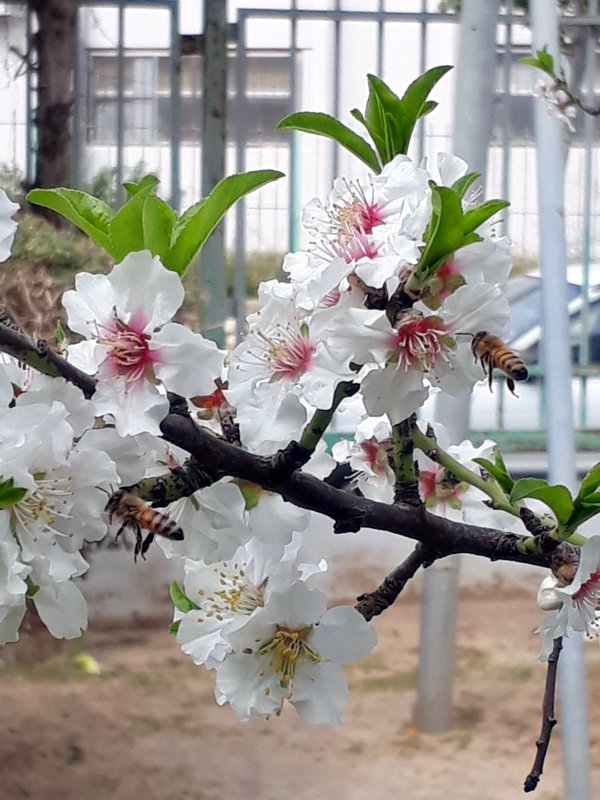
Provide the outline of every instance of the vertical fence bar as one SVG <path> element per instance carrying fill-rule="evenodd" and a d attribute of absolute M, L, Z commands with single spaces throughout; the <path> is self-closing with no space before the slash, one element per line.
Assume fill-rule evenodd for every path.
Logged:
<path fill-rule="evenodd" d="M 589 291 L 590 287 L 591 240 L 592 214 L 593 170 L 594 165 L 593 154 L 593 143 L 595 120 L 589 115 L 585 115 L 584 120 L 584 186 L 582 244 L 582 296 L 580 345 L 578 355 L 578 364 L 580 368 L 580 396 L 578 420 L 581 428 L 587 427 L 587 397 L 588 381 L 586 372 L 590 359 L 589 345 L 590 325 Z M 585 56 L 585 92 L 588 105 L 594 106 L 596 59 L 594 44 L 593 30 L 590 26 L 586 31 Z M 598 0 L 588 0 L 588 15 L 596 15 L 598 10 Z"/>
<path fill-rule="evenodd" d="M 290 145 L 290 168 L 289 201 L 290 216 L 289 231 L 289 249 L 293 252 L 299 249 L 300 243 L 300 157 L 301 153 L 298 131 L 292 131 Z M 290 37 L 290 73 L 291 95 L 290 101 L 292 110 L 296 111 L 298 107 L 297 88 L 298 88 L 297 57 L 298 36 L 297 29 L 298 22 L 297 1 L 293 0 L 290 12 L 290 22 L 291 26 Z"/>
<path fill-rule="evenodd" d="M 340 119 L 340 100 L 341 78 L 341 24 L 340 13 L 341 9 L 340 0 L 336 0 L 335 7 L 334 30 L 334 56 L 333 79 L 333 115 L 336 119 Z M 339 145 L 332 139 L 332 180 L 336 178 L 339 174 Z"/>
<path fill-rule="evenodd" d="M 384 11 L 384 4 L 383 0 L 379 0 L 377 12 L 377 73 L 378 77 L 383 78 L 384 50 L 385 46 L 384 31 L 384 20 L 382 16 Z"/>
<path fill-rule="evenodd" d="M 202 121 L 202 173 L 201 178 L 202 196 L 206 197 L 225 176 L 227 78 L 227 4 L 221 0 L 204 0 L 203 108 Z M 201 324 L 204 335 L 223 347 L 225 343 L 226 283 L 224 222 L 221 221 L 206 241 L 201 252 L 199 269 L 201 308 Z"/>
<path fill-rule="evenodd" d="M 117 53 L 117 117 L 116 146 L 117 150 L 116 157 L 116 197 L 117 205 L 121 205 L 123 201 L 124 159 L 124 42 L 125 9 L 124 4 L 127 0 L 119 0 L 118 7 L 118 30 Z"/>
<path fill-rule="evenodd" d="M 173 208 L 180 210 L 181 203 L 180 180 L 181 131 L 181 83 L 180 76 L 181 64 L 180 43 L 178 29 L 178 15 L 177 6 L 173 4 L 169 6 L 170 42 L 169 76 L 170 92 L 170 203 Z"/>
<path fill-rule="evenodd" d="M 246 172 L 246 146 L 247 142 L 246 125 L 247 114 L 245 109 L 246 99 L 246 17 L 242 10 L 238 18 L 235 68 L 236 86 L 234 115 L 236 151 L 236 173 Z M 246 272 L 245 268 L 246 246 L 246 203 L 245 198 L 241 198 L 235 205 L 235 231 L 236 229 L 234 260 L 234 299 L 236 323 L 236 336 L 238 343 L 243 335 L 245 327 L 246 309 Z"/>

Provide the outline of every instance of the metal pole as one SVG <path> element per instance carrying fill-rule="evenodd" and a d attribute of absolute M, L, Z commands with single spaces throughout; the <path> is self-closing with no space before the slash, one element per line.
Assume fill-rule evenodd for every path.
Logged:
<path fill-rule="evenodd" d="M 236 91 L 234 112 L 236 157 L 236 173 L 242 173 L 246 171 L 246 146 L 247 142 L 246 115 L 246 16 L 241 12 L 238 18 L 235 68 L 236 72 Z M 236 233 L 234 257 L 234 295 L 236 326 L 236 342 L 240 342 L 245 330 L 246 320 L 246 273 L 245 269 L 246 247 L 246 205 L 245 198 L 241 198 L 235 205 L 235 229 Z"/>
<path fill-rule="evenodd" d="M 455 637 L 459 584 L 459 557 L 450 557 L 424 571 L 419 665 L 417 679 L 417 701 L 415 711 L 415 724 L 425 733 L 437 733 L 448 729 L 452 723 L 452 706 L 455 654 Z M 460 44 L 456 80 L 457 84 L 454 131 L 454 152 L 469 162 L 470 169 L 480 172 L 484 183 L 491 128 L 496 35 L 499 0 L 482 3 L 478 0 L 464 0 L 461 15 Z M 470 392 L 465 392 L 458 397 L 445 396 L 435 404 L 435 418 L 446 426 L 453 442 L 461 442 L 468 434 Z"/>
<path fill-rule="evenodd" d="M 292 130 L 290 145 L 290 170 L 289 193 L 289 250 L 293 252 L 298 251 L 300 244 L 300 220 L 301 216 L 300 199 L 300 181 L 301 177 L 300 164 L 300 143 L 299 132 Z M 298 67 L 297 63 L 298 51 L 298 12 L 296 0 L 292 0 L 290 12 L 291 17 L 290 48 L 290 100 L 291 108 L 296 112 L 298 104 Z"/>
<path fill-rule="evenodd" d="M 225 175 L 226 131 L 227 24 L 227 0 L 204 0 L 204 62 L 203 77 L 202 196 L 206 196 Z M 217 343 L 220 347 L 224 346 L 224 323 L 226 311 L 226 283 L 224 226 L 221 222 L 204 245 L 200 260 L 201 325 L 204 335 Z"/>
<path fill-rule="evenodd" d="M 534 114 L 538 166 L 537 171 L 539 214 L 540 266 L 542 277 L 542 318 L 543 322 L 542 359 L 544 373 L 546 412 L 546 434 L 550 481 L 563 483 L 573 488 L 576 482 L 575 443 L 571 389 L 571 365 L 566 283 L 566 251 L 564 229 L 564 145 L 561 122 L 549 115 L 541 103 L 535 103 Z M 575 635 L 565 640 L 559 667 L 559 687 L 561 715 L 561 736 L 564 769 L 565 795 L 570 800 L 587 800 L 591 797 L 589 767 L 589 742 L 586 711 L 585 670 L 582 639 Z M 559 60 L 558 18 L 555 0 L 531 0 L 530 7 L 534 51 L 546 46 L 555 59 Z"/>
<path fill-rule="evenodd" d="M 170 205 L 178 211 L 180 208 L 180 171 L 181 137 L 181 107 L 180 96 L 181 92 L 180 77 L 181 58 L 180 47 L 180 40 L 178 32 L 178 13 L 176 5 L 170 5 L 169 10 L 170 38 L 170 72 L 169 76 L 170 84 L 170 110 L 171 114 L 170 125 Z"/>
<path fill-rule="evenodd" d="M 116 158 L 116 196 L 117 206 L 121 205 L 123 201 L 123 189 L 122 185 L 124 178 L 124 59 L 125 15 L 124 0 L 119 0 L 118 9 L 118 30 L 117 53 L 117 116 L 116 145 L 117 149 Z"/>

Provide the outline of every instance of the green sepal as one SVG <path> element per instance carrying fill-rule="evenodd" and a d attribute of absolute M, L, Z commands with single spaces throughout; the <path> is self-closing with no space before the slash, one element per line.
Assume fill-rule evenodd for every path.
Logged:
<path fill-rule="evenodd" d="M 170 624 L 168 629 L 170 633 L 176 635 L 179 629 L 181 622 L 181 620 L 176 620 Z"/>
<path fill-rule="evenodd" d="M 15 487 L 13 478 L 9 478 L 9 479 L 0 483 L 0 510 L 5 510 L 20 502 L 27 493 L 27 489 L 19 487 Z"/>
<path fill-rule="evenodd" d="M 32 598 L 36 595 L 40 588 L 40 586 L 36 585 L 30 577 L 28 576 L 26 579 L 27 588 L 26 595 L 28 598 Z"/>
<path fill-rule="evenodd" d="M 171 600 L 176 608 L 183 613 L 186 613 L 193 610 L 196 610 L 200 607 L 197 605 L 186 596 L 180 584 L 176 581 L 172 581 L 169 590 Z"/>

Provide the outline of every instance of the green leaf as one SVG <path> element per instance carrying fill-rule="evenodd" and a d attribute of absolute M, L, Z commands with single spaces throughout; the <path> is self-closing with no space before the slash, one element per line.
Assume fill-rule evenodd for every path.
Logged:
<path fill-rule="evenodd" d="M 177 214 L 167 203 L 156 195 L 151 193 L 147 195 L 142 208 L 142 223 L 144 247 L 150 250 L 153 255 L 159 256 L 164 264 L 168 256 L 173 228 L 177 220 Z"/>
<path fill-rule="evenodd" d="M 150 173 L 142 178 L 139 182 L 126 182 L 122 184 L 125 189 L 130 196 L 133 196 L 139 192 L 149 189 L 150 190 L 154 189 L 160 182 L 157 176 Z"/>
<path fill-rule="evenodd" d="M 27 494 L 27 490 L 19 487 L 15 487 L 13 478 L 8 479 L 0 484 L 0 510 L 4 510 L 9 508 L 19 502 Z"/>
<path fill-rule="evenodd" d="M 423 105 L 420 112 L 419 117 L 421 118 L 429 114 L 438 107 L 439 104 L 435 101 L 426 101 Z"/>
<path fill-rule="evenodd" d="M 543 479 L 527 478 L 516 481 L 510 496 L 510 501 L 515 502 L 528 497 L 539 500 L 549 507 L 555 515 L 559 523 L 566 524 L 573 514 L 574 508 L 573 500 L 567 487 L 560 485 L 549 485 Z"/>
<path fill-rule="evenodd" d="M 283 173 L 273 170 L 259 170 L 230 176 L 219 182 L 207 197 L 187 210 L 176 222 L 172 230 L 170 248 L 164 264 L 182 276 L 206 240 L 231 206 L 242 197 L 266 184 L 283 177 Z"/>
<path fill-rule="evenodd" d="M 115 259 L 120 261 L 131 252 L 139 251 L 146 248 L 143 223 L 142 221 L 144 205 L 149 194 L 154 188 L 154 184 L 136 192 L 126 202 L 116 213 L 112 221 L 110 229 L 110 237 Z"/>
<path fill-rule="evenodd" d="M 578 497 L 581 498 L 585 497 L 595 491 L 600 484 L 600 462 L 592 467 L 590 471 L 585 475 L 580 486 Z"/>
<path fill-rule="evenodd" d="M 402 139 L 402 149 L 396 152 L 407 153 L 413 131 L 416 123 L 419 118 L 433 109 L 426 107 L 426 100 L 435 86 L 446 73 L 451 70 L 453 66 L 445 65 L 430 69 L 417 78 L 408 86 L 401 100 L 403 113 L 401 121 Z"/>
<path fill-rule="evenodd" d="M 474 462 L 478 464 L 493 477 L 505 492 L 510 493 L 514 485 L 514 481 L 508 472 L 500 455 L 500 462 L 499 464 L 497 456 L 495 464 L 484 458 L 475 458 Z"/>
<path fill-rule="evenodd" d="M 200 608 L 187 597 L 179 583 L 176 581 L 172 581 L 170 585 L 170 596 L 173 603 L 176 608 L 183 613 L 185 613 Z"/>
<path fill-rule="evenodd" d="M 481 173 L 473 172 L 472 173 L 468 173 L 455 181 L 451 188 L 455 191 L 462 200 L 468 190 L 472 185 L 475 182 L 481 177 Z"/>
<path fill-rule="evenodd" d="M 379 154 L 383 164 L 389 163 L 397 153 L 404 152 L 402 148 L 405 142 L 397 142 L 399 129 L 403 114 L 402 101 L 378 76 L 368 74 L 369 93 L 365 111 L 365 117 L 367 128 Z"/>
<path fill-rule="evenodd" d="M 586 507 L 596 506 L 600 505 L 600 493 L 594 492 L 587 495 L 582 499 L 581 504 Z"/>
<path fill-rule="evenodd" d="M 554 79 L 555 75 L 554 60 L 552 55 L 547 50 L 547 45 L 541 50 L 537 50 L 535 57 L 524 57 L 517 60 L 521 63 L 529 65 L 539 69 Z"/>
<path fill-rule="evenodd" d="M 525 498 L 531 496 L 531 491 L 536 491 L 539 489 L 546 488 L 549 486 L 548 482 L 542 479 L 534 478 L 524 478 L 516 481 L 510 495 L 510 500 L 515 502 Z"/>
<path fill-rule="evenodd" d="M 330 115 L 317 112 L 298 112 L 287 116 L 276 126 L 280 130 L 297 130 L 331 138 L 366 164 L 374 173 L 379 173 L 381 167 L 376 154 L 367 141 L 348 127 Z"/>
<path fill-rule="evenodd" d="M 509 201 L 499 200 L 489 200 L 474 208 L 468 210 L 464 213 L 463 222 L 463 232 L 469 232 L 474 231 L 478 228 L 486 221 L 497 213 L 510 205 Z"/>
<path fill-rule="evenodd" d="M 108 204 L 82 191 L 62 188 L 55 189 L 33 189 L 27 194 L 26 198 L 29 202 L 49 209 L 58 213 L 76 226 L 110 254 L 114 256 L 109 235 L 109 231 L 114 212 Z"/>
<path fill-rule="evenodd" d="M 426 243 L 415 271 L 418 278 L 423 279 L 434 273 L 439 262 L 457 250 L 463 244 L 463 216 L 460 198 L 454 190 L 448 187 L 438 186 L 432 183 L 432 216 L 423 237 Z"/>

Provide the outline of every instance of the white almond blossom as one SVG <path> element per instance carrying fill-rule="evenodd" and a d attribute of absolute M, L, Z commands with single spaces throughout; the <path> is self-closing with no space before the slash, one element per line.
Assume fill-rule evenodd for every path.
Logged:
<path fill-rule="evenodd" d="M 509 312 L 507 299 L 499 287 L 486 284 L 462 286 L 449 296 L 435 314 L 420 303 L 402 314 L 392 327 L 386 313 L 364 309 L 346 309 L 344 321 L 330 335 L 333 341 L 347 347 L 354 346 L 354 361 L 371 367 L 363 379 L 361 386 L 366 409 L 373 416 L 388 415 L 394 424 L 405 419 L 425 402 L 429 392 L 426 382 L 452 394 L 472 386 L 475 381 L 484 377 L 483 368 L 473 359 L 470 336 L 465 335 L 484 329 L 497 335 L 504 335 L 508 326 Z"/>
<path fill-rule="evenodd" d="M 353 607 L 339 606 L 327 610 L 327 599 L 321 592 L 309 589 L 304 583 L 295 582 L 284 589 L 272 592 L 261 607 L 257 608 L 244 626 L 227 636 L 233 649 L 218 667 L 215 694 L 219 704 L 230 703 L 239 721 L 279 713 L 286 699 L 292 704 L 304 721 L 314 724 L 339 722 L 348 697 L 348 688 L 341 665 L 367 656 L 376 642 L 375 631 Z"/>
<path fill-rule="evenodd" d="M 82 595 L 72 580 L 87 571 L 88 565 L 80 553 L 84 540 L 97 541 L 106 534 L 107 528 L 102 516 L 110 486 L 119 481 L 114 464 L 107 454 L 90 447 L 85 434 L 77 436 L 68 419 L 77 419 L 76 404 L 69 409 L 54 399 L 42 404 L 43 389 L 35 393 L 38 402 L 27 403 L 23 394 L 18 397 L 15 406 L 4 409 L 0 417 L 0 483 L 10 482 L 22 494 L 0 510 L 0 536 L 5 575 L 2 583 L 14 600 L 7 602 L 6 594 L 0 598 L 0 617 L 4 616 L 1 637 L 14 641 L 25 605 L 24 578 L 30 582 L 31 595 L 41 618 L 54 636 L 70 638 L 80 635 L 87 623 L 87 609 Z"/>
<path fill-rule="evenodd" d="M 573 631 L 584 633 L 590 639 L 600 639 L 600 536 L 593 536 L 581 547 L 579 564 L 573 582 L 563 587 L 554 576 L 547 576 L 542 583 L 538 596 L 538 603 L 542 609 L 550 611 L 538 631 L 545 635 L 539 658 L 546 661 L 551 652 L 555 638 L 567 636 Z"/>
<path fill-rule="evenodd" d="M 325 562 L 317 566 L 298 564 L 297 557 L 301 542 L 300 536 L 296 536 L 293 542 L 284 549 L 258 540 L 254 538 L 238 549 L 231 560 L 210 565 L 186 558 L 185 567 L 184 591 L 187 599 L 197 607 L 185 613 L 176 610 L 177 638 L 184 653 L 191 656 L 196 664 L 214 668 L 233 650 L 228 638 L 230 633 L 244 626 L 255 610 L 263 606 L 273 590 L 284 588 L 294 580 L 305 580 L 316 571 L 322 571 L 327 568 Z"/>
<path fill-rule="evenodd" d="M 547 83 L 541 82 L 536 86 L 534 95 L 542 99 L 549 114 L 565 123 L 572 134 L 576 131 L 573 121 L 577 115 L 577 110 L 572 100 L 569 96 L 556 82 L 552 83 Z"/>
<path fill-rule="evenodd" d="M 236 484 L 229 480 L 222 480 L 208 487 L 199 490 L 189 497 L 184 497 L 164 508 L 165 513 L 181 527 L 184 533 L 184 539 L 180 541 L 157 537 L 157 543 L 168 558 L 176 556 L 199 560 L 210 564 L 231 559 L 237 548 L 251 538 L 252 532 L 247 523 L 245 512 L 246 507 L 244 497 Z"/>
<path fill-rule="evenodd" d="M 68 315 L 68 326 L 88 340 L 68 347 L 69 359 L 82 370 L 98 377 L 98 384 L 93 400 L 98 413 L 112 415 L 118 433 L 123 436 L 147 432 L 160 434 L 159 424 L 168 412 L 169 404 L 164 389 L 187 397 L 210 393 L 214 388 L 214 379 L 221 374 L 223 354 L 214 343 L 178 324 L 169 321 L 183 302 L 184 290 L 178 275 L 164 267 L 158 257 L 153 257 L 149 251 L 131 253 L 106 276 L 81 273 L 76 276 L 76 289 L 63 294 L 63 303 Z"/>
<path fill-rule="evenodd" d="M 390 465 L 391 445 L 391 427 L 388 421 L 378 421 L 370 418 L 359 423 L 356 430 L 354 441 L 344 440 L 335 443 L 332 449 L 333 456 L 340 463 L 348 462 L 353 471 L 349 479 L 350 485 L 358 488 L 365 497 L 377 501 L 389 503 L 393 502 L 395 475 Z"/>
<path fill-rule="evenodd" d="M 4 190 L 0 188 L 0 263 L 5 261 L 11 256 L 11 250 L 18 224 L 11 217 L 21 208 L 18 204 L 11 201 Z"/>
<path fill-rule="evenodd" d="M 26 599 L 27 587 L 26 578 L 30 571 L 30 567 L 19 561 L 20 549 L 9 528 L 9 522 L 8 515 L 0 514 L 0 644 L 17 641 L 19 628 L 26 611 Z"/>

